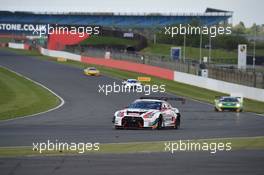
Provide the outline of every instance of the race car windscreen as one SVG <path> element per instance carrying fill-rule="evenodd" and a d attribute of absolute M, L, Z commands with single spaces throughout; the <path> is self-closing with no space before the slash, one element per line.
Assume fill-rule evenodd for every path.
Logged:
<path fill-rule="evenodd" d="M 151 101 L 138 101 L 140 102 L 135 102 L 129 105 L 128 108 L 144 109 L 153 109 L 160 110 L 161 108 L 161 102 Z"/>
<path fill-rule="evenodd" d="M 128 80 L 129 83 L 137 83 L 139 81 L 135 80 Z"/>
<path fill-rule="evenodd" d="M 238 102 L 238 99 L 236 98 L 224 98 L 219 101 L 223 102 Z"/>

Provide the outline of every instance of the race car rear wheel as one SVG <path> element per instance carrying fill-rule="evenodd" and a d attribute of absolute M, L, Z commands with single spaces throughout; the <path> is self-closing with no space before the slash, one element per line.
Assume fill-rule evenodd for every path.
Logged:
<path fill-rule="evenodd" d="M 162 126 L 163 118 L 160 114 L 157 125 L 157 129 L 162 129 Z"/>

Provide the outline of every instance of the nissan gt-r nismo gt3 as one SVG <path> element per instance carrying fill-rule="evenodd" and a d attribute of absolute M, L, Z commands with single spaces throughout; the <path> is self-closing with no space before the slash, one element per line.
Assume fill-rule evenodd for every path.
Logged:
<path fill-rule="evenodd" d="M 114 115 L 113 122 L 116 129 L 123 128 L 146 128 L 159 129 L 167 127 L 175 128 L 175 129 L 179 128 L 180 124 L 180 118 L 181 116 L 179 111 L 177 108 L 173 108 L 166 100 L 179 100 L 184 101 L 184 99 L 180 98 L 155 97 L 142 97 L 136 100 L 132 103 L 126 108 L 122 110 L 116 111 Z"/>
<path fill-rule="evenodd" d="M 128 79 L 122 82 L 122 83 L 125 87 L 126 88 L 130 89 L 133 88 L 135 89 L 143 87 L 142 86 L 142 85 L 138 80 L 134 79 Z"/>

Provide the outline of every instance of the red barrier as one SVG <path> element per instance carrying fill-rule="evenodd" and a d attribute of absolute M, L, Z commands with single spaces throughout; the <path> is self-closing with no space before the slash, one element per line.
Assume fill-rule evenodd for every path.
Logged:
<path fill-rule="evenodd" d="M 151 75 L 153 76 L 171 80 L 175 79 L 174 78 L 174 71 L 167 69 L 162 68 L 148 65 L 144 64 L 135 63 L 126 61 L 115 60 L 109 59 L 100 58 L 84 57 L 82 55 L 81 60 L 81 62 L 84 62 L 89 64 L 93 64 L 100 65 L 108 67 L 113 68 L 135 72 Z"/>
<path fill-rule="evenodd" d="M 31 48 L 29 44 L 24 44 L 24 49 L 26 50 L 30 50 L 30 48 Z"/>

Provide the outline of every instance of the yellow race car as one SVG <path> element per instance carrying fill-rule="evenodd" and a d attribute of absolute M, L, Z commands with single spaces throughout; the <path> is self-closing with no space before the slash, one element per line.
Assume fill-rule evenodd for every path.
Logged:
<path fill-rule="evenodd" d="M 85 69 L 84 68 L 84 73 L 85 75 L 94 76 L 99 76 L 100 75 L 100 71 L 94 67 L 89 67 Z"/>

